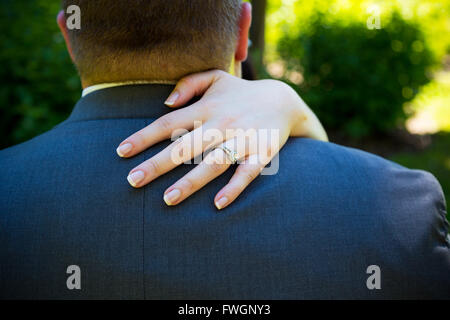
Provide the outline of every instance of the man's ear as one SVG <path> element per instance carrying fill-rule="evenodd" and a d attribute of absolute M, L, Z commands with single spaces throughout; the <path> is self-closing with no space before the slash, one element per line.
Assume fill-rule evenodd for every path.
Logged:
<path fill-rule="evenodd" d="M 251 24 L 252 18 L 252 8 L 250 3 L 242 3 L 241 8 L 241 13 L 239 23 L 239 36 L 237 45 L 235 53 L 235 60 L 241 62 L 247 59 L 248 52 L 249 32 Z"/>
<path fill-rule="evenodd" d="M 57 23 L 64 38 L 68 52 L 73 62 L 74 62 L 74 57 L 71 44 L 69 40 L 68 32 L 65 15 L 64 10 L 62 10 L 58 13 L 57 18 Z"/>

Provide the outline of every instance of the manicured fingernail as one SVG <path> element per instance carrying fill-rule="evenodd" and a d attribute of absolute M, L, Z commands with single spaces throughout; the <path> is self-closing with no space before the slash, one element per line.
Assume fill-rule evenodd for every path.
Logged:
<path fill-rule="evenodd" d="M 181 194 L 181 193 L 179 189 L 174 189 L 165 195 L 164 196 L 164 200 L 167 205 L 170 206 L 174 205 L 176 201 L 180 198 Z"/>
<path fill-rule="evenodd" d="M 132 173 L 127 177 L 128 182 L 134 187 L 138 187 L 137 186 L 145 177 L 145 173 L 142 171 L 136 171 Z"/>
<path fill-rule="evenodd" d="M 166 105 L 170 106 L 174 105 L 177 100 L 179 97 L 179 93 L 176 91 L 174 91 L 168 98 L 165 103 Z"/>
<path fill-rule="evenodd" d="M 228 202 L 228 198 L 227 197 L 223 197 L 219 199 L 219 200 L 215 202 L 215 206 L 220 210 L 226 206 Z"/>
<path fill-rule="evenodd" d="M 117 153 L 120 157 L 124 157 L 127 153 L 129 153 L 133 147 L 130 143 L 126 143 L 126 144 L 119 146 L 116 151 Z"/>

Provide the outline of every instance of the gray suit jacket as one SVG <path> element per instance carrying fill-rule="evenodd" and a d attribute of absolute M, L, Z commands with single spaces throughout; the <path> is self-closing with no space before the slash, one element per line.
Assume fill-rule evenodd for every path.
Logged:
<path fill-rule="evenodd" d="M 233 205 L 218 214 L 213 204 L 214 195 L 232 176 L 230 170 L 179 206 L 167 208 L 162 198 L 165 189 L 194 166 L 183 165 L 138 191 L 130 187 L 126 179 L 129 170 L 165 147 L 169 142 L 160 143 L 131 160 L 119 159 L 114 150 L 123 139 L 169 111 L 162 103 L 173 87 L 160 85 L 142 85 L 111 88 L 92 93 L 80 100 L 69 119 L 50 131 L 25 143 L 0 151 L 0 298 L 42 298 L 213 299 L 392 298 L 450 298 L 450 250 L 447 238 L 448 227 L 442 190 L 433 175 L 422 171 L 410 170 L 371 154 L 333 144 L 304 139 L 291 139 L 280 153 L 280 170 L 276 176 L 260 176 Z M 68 266 L 80 267 L 80 290 L 67 288 Z M 380 289 L 370 287 L 378 282 Z M 379 266 L 379 271 L 368 267 Z"/>

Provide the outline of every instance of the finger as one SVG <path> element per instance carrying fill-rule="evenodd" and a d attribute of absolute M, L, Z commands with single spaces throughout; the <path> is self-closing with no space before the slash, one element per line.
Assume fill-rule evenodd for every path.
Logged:
<path fill-rule="evenodd" d="M 190 131 L 198 121 L 200 123 L 203 121 L 202 114 L 196 106 L 192 106 L 189 108 L 185 108 L 171 112 L 161 117 L 146 127 L 135 133 L 122 142 L 117 149 L 117 153 L 120 157 L 124 157 L 126 158 L 134 156 L 153 145 L 164 140 L 169 139 L 176 130 L 183 129 Z"/>
<path fill-rule="evenodd" d="M 231 166 L 231 162 L 227 158 L 225 152 L 218 148 L 208 154 L 208 155 L 200 164 L 179 180 L 172 186 L 168 188 L 164 194 L 164 200 L 168 206 L 173 206 L 179 204 L 191 195 L 202 188 L 208 183 L 226 171 Z"/>
<path fill-rule="evenodd" d="M 266 166 L 276 155 L 286 142 L 287 138 L 281 138 L 277 136 L 273 136 L 262 142 L 265 147 L 256 151 L 255 153 L 251 153 L 246 157 L 245 161 L 241 163 L 227 185 L 217 194 L 214 201 L 216 206 L 219 210 L 223 209 L 228 206 L 237 199 L 240 194 L 245 190 L 252 181 L 258 177 Z M 250 140 L 250 144 L 256 144 L 260 145 L 257 141 L 265 136 L 260 136 L 256 139 Z"/>
<path fill-rule="evenodd" d="M 165 104 L 170 107 L 178 107 L 183 105 L 190 101 L 193 97 L 203 95 L 204 92 L 207 91 L 212 84 L 222 77 L 225 76 L 225 72 L 218 70 L 211 71 L 190 75 L 183 78 L 178 82 L 175 88 L 166 101 Z"/>
<path fill-rule="evenodd" d="M 239 165 L 234 174 L 227 185 L 217 194 L 214 200 L 215 205 L 219 211 L 228 206 L 237 199 L 240 194 L 247 188 L 250 183 L 258 177 L 267 164 L 267 163 L 261 161 L 260 157 L 256 154 L 248 157 L 245 162 Z"/>
<path fill-rule="evenodd" d="M 223 135 L 218 131 L 216 135 L 206 136 L 203 134 L 209 130 L 213 130 L 215 124 L 211 123 L 196 129 L 182 137 L 151 158 L 130 171 L 127 179 L 132 186 L 136 188 L 142 187 L 164 174 L 172 170 L 181 164 L 186 162 L 200 155 L 206 150 L 223 142 Z"/>

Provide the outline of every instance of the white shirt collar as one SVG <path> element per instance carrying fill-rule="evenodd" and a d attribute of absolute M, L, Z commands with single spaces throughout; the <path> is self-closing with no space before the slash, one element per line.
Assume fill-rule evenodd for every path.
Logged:
<path fill-rule="evenodd" d="M 108 88 L 122 86 L 131 85 L 152 84 L 168 84 L 173 85 L 177 84 L 177 82 L 168 80 L 167 81 L 163 80 L 151 81 L 141 80 L 143 81 L 131 81 L 123 82 L 107 83 L 99 84 L 87 87 L 82 91 L 82 97 L 84 97 L 89 94 L 96 91 Z"/>

